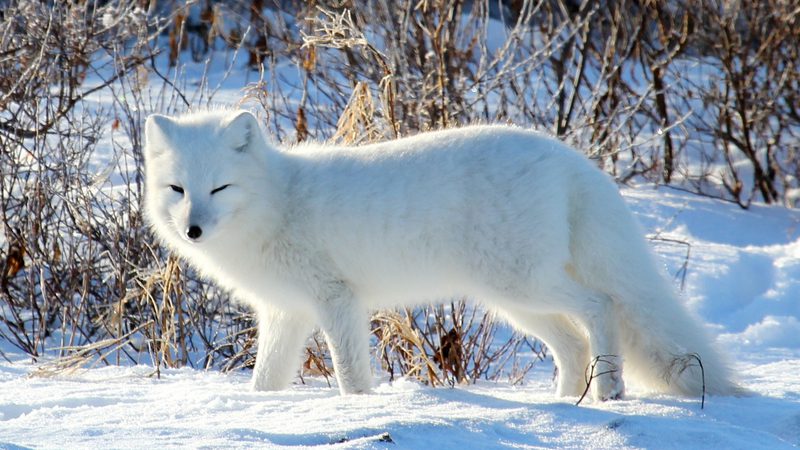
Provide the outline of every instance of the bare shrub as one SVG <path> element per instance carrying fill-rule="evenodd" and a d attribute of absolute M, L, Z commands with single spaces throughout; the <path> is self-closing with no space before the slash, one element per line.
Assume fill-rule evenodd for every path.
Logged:
<path fill-rule="evenodd" d="M 194 86 L 185 78 L 185 64 L 225 62 L 228 74 L 242 70 L 257 80 L 245 89 L 242 103 L 255 108 L 266 127 L 280 141 L 324 140 L 349 145 L 385 140 L 429 130 L 477 122 L 508 122 L 547 130 L 577 146 L 620 181 L 664 183 L 733 200 L 745 208 L 753 201 L 794 203 L 800 194 L 798 157 L 800 12 L 791 1 L 759 2 L 606 0 L 599 2 L 556 0 L 495 1 L 432 0 L 286 1 L 254 1 L 163 3 L 126 0 L 107 2 L 0 1 L 0 222 L 0 338 L 37 359 L 44 354 L 67 357 L 54 367 L 69 369 L 85 364 L 151 363 L 156 369 L 186 365 L 236 370 L 253 366 L 256 349 L 254 317 L 155 243 L 142 221 L 142 123 L 149 112 L 173 113 L 209 106 L 219 88 L 204 77 Z M 490 314 L 457 298 L 443 306 L 376 313 L 372 323 L 376 356 L 389 376 L 414 376 L 434 386 L 506 377 L 517 383 L 545 351 L 539 343 L 498 328 Z M 331 369 L 324 343 L 317 337 L 309 342 L 303 374 L 331 377 Z M 102 108 L 87 100 L 102 92 L 113 100 Z"/>
<path fill-rule="evenodd" d="M 800 85 L 800 11 L 792 1 L 761 2 L 748 0 L 736 2 L 704 1 L 695 18 L 705 26 L 693 36 L 698 59 L 710 69 L 704 79 L 696 79 L 682 88 L 685 96 L 701 113 L 692 115 L 690 121 L 693 133 L 706 144 L 700 151 L 707 161 L 716 163 L 708 175 L 712 182 L 723 187 L 728 196 L 745 208 L 755 199 L 767 203 L 784 202 L 792 206 L 796 201 L 798 188 L 800 123 L 798 112 Z M 695 181 L 698 186 L 705 180 Z"/>
<path fill-rule="evenodd" d="M 434 386 L 474 382 L 483 379 L 494 380 L 505 379 L 515 384 L 521 382 L 534 363 L 545 358 L 547 352 L 541 344 L 506 329 L 499 333 L 499 326 L 491 315 L 461 300 L 445 306 L 379 312 L 372 317 L 373 333 L 377 340 L 376 357 L 393 380 L 395 376 L 413 377 Z"/>
<path fill-rule="evenodd" d="M 127 270 L 127 256 L 117 252 L 121 240 L 142 240 L 139 226 L 111 230 L 94 215 L 103 178 L 94 176 L 91 157 L 100 137 L 109 123 L 101 111 L 93 111 L 81 102 L 87 97 L 105 88 L 146 61 L 146 55 L 128 47 L 128 40 L 137 37 L 145 23 L 143 14 L 134 1 L 104 5 L 20 1 L 6 3 L 0 27 L 0 162 L 3 174 L 0 184 L 0 196 L 3 243 L 7 265 L 18 264 L 3 271 L 0 295 L 2 306 L 0 336 L 34 357 L 42 354 L 51 340 L 70 346 L 93 341 L 101 328 L 109 325 L 91 319 L 109 313 L 106 299 L 124 297 L 124 281 L 116 277 L 97 279 L 101 273 L 118 275 Z M 135 224 L 137 213 L 130 218 Z"/>
<path fill-rule="evenodd" d="M 165 26 L 174 23 L 169 17 L 148 18 L 137 1 L 107 3 L 100 7 L 90 2 L 45 4 L 29 1 L 10 2 L 1 22 L 0 83 L 4 83 L 0 109 L 2 235 L 0 255 L 5 262 L 0 285 L 0 337 L 36 359 L 44 355 L 66 357 L 54 365 L 65 370 L 84 364 L 152 363 L 156 369 L 186 365 L 221 366 L 224 361 L 235 360 L 251 336 L 252 320 L 221 294 L 156 246 L 143 222 L 141 205 L 143 191 L 141 126 L 148 111 L 177 111 L 205 100 L 202 88 L 187 100 L 176 77 L 168 78 L 157 69 L 155 40 Z M 85 101 L 98 92 L 110 93 L 114 102 L 100 109 Z M 162 81 L 164 88 L 151 91 L 151 78 Z"/>

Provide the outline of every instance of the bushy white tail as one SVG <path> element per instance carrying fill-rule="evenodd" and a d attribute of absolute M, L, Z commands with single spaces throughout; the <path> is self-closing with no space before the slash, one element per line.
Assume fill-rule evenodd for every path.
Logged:
<path fill-rule="evenodd" d="M 648 285 L 649 292 L 643 292 L 635 282 L 617 291 L 615 298 L 619 313 L 621 346 L 624 359 L 626 377 L 652 391 L 687 396 L 699 396 L 704 393 L 716 395 L 737 395 L 745 392 L 733 382 L 729 366 L 712 344 L 712 340 L 674 295 L 669 284 L 661 280 L 660 284 Z"/>
<path fill-rule="evenodd" d="M 744 395 L 746 391 L 733 382 L 729 365 L 714 347 L 712 339 L 679 299 L 674 288 L 660 272 L 641 230 L 619 196 L 612 196 L 607 193 L 590 191 L 601 197 L 592 199 L 590 193 L 583 203 L 585 223 L 577 224 L 573 234 L 577 275 L 588 287 L 612 297 L 624 367 L 624 377 L 650 391 L 689 396 L 699 396 L 703 393 L 722 395 Z"/>

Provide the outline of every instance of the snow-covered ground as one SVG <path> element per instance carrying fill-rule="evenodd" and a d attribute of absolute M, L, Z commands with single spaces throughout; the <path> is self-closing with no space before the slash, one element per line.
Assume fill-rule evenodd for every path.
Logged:
<path fill-rule="evenodd" d="M 378 448 L 703 448 L 780 449 L 800 446 L 800 211 L 754 205 L 749 212 L 730 204 L 669 189 L 623 188 L 623 194 L 647 230 L 669 273 L 678 274 L 676 285 L 683 279 L 681 268 L 687 261 L 684 299 L 709 326 L 733 360 L 742 384 L 756 393 L 746 398 L 708 397 L 702 410 L 700 400 L 648 395 L 633 389 L 626 400 L 575 405 L 576 399 L 554 397 L 551 362 L 539 364 L 522 386 L 486 382 L 453 388 L 430 388 L 408 380 L 375 380 L 376 388 L 371 395 L 342 397 L 320 379 L 273 394 L 249 391 L 247 372 L 228 375 L 189 369 L 163 371 L 160 380 L 150 376 L 152 369 L 144 366 L 99 368 L 55 378 L 30 377 L 35 368 L 23 362 L 0 364 L 0 448 L 271 448 L 275 447 Z"/>

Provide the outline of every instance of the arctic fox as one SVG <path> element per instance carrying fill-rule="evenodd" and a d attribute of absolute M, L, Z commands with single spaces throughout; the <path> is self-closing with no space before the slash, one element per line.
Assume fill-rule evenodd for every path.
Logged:
<path fill-rule="evenodd" d="M 231 111 L 198 113 L 172 118 L 154 114 L 146 120 L 146 215 L 157 236 L 181 257 L 256 310 L 258 321 L 258 351 L 252 380 L 255 390 L 275 390 L 287 387 L 300 363 L 301 349 L 313 328 L 319 325 L 329 345 L 341 394 L 369 392 L 372 380 L 368 343 L 368 310 L 465 296 L 477 300 L 521 331 L 542 339 L 552 351 L 558 370 L 557 391 L 560 396 L 580 396 L 586 389 L 586 369 L 595 363 L 592 396 L 597 400 L 619 399 L 624 392 L 623 376 L 652 391 L 683 395 L 718 394 L 738 393 L 724 362 L 657 269 L 641 231 L 611 180 L 580 154 L 556 139 L 517 127 L 483 125 L 433 132 L 379 144 L 351 147 L 306 144 L 284 150 L 266 141 L 253 114 Z M 705 375 L 700 370 L 690 354 L 700 355 Z"/>

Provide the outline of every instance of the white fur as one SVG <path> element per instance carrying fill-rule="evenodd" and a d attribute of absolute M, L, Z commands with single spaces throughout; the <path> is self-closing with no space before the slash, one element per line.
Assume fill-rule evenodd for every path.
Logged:
<path fill-rule="evenodd" d="M 257 311 L 259 322 L 259 348 L 254 374 L 255 389 L 281 389 L 289 383 L 299 364 L 302 346 L 313 327 L 319 326 L 327 337 L 341 393 L 367 392 L 371 383 L 368 341 L 368 310 L 467 296 L 478 300 L 518 329 L 541 338 L 552 351 L 559 369 L 558 394 L 576 396 L 585 389 L 584 370 L 596 356 L 605 355 L 595 371 L 608 372 L 591 383 L 596 400 L 619 398 L 623 393 L 622 366 L 625 361 L 625 376 L 654 391 L 694 396 L 701 394 L 701 375 L 696 365 L 681 366 L 681 356 L 697 352 L 703 361 L 707 393 L 730 394 L 739 392 L 722 361 L 657 269 L 639 229 L 612 182 L 581 155 L 558 141 L 531 131 L 503 126 L 476 126 L 429 133 L 375 145 L 340 149 L 311 143 L 285 151 L 266 142 L 253 115 L 245 112 L 211 112 L 172 118 L 151 115 L 146 124 L 146 214 L 157 235 L 173 250 Z M 188 226 L 198 225 L 203 233 L 196 241 L 185 237 Z M 173 191 L 170 185 L 183 187 L 184 195 Z M 213 196 L 211 190 L 230 184 Z"/>

